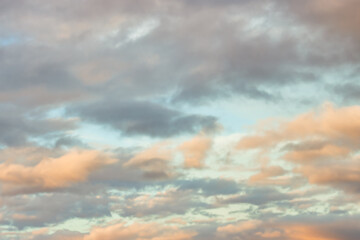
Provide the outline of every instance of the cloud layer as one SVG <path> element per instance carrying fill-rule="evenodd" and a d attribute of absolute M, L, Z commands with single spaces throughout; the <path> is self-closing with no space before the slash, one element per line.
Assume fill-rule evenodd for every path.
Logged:
<path fill-rule="evenodd" d="M 279 240 L 358 240 L 360 189 L 360 159 L 359 152 L 360 126 L 359 85 L 360 61 L 359 0 L 269 0 L 265 1 L 253 0 L 110 0 L 58 1 L 2 0 L 0 7 L 0 238 L 6 240 L 94 240 L 107 239 L 154 240 L 270 239 Z"/>

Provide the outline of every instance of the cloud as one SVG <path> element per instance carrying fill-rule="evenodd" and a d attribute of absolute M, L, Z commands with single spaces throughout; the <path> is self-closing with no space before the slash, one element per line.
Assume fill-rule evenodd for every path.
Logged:
<path fill-rule="evenodd" d="M 238 145 L 238 149 L 262 149 L 269 153 L 270 148 L 276 149 L 280 147 L 279 154 L 288 161 L 299 165 L 294 170 L 295 173 L 300 173 L 308 179 L 310 183 L 333 186 L 343 190 L 358 193 L 359 189 L 357 186 L 359 182 L 358 174 L 359 158 L 357 155 L 358 148 L 356 144 L 359 134 L 360 124 L 357 120 L 360 116 L 360 106 L 354 106 L 338 108 L 328 104 L 324 104 L 319 111 L 314 111 L 300 115 L 291 120 L 274 122 L 276 124 L 265 125 L 254 134 L 241 139 Z"/>
<path fill-rule="evenodd" d="M 359 232 L 356 228 L 356 224 L 357 218 L 335 219 L 325 219 L 317 217 L 310 220 L 307 218 L 285 218 L 287 217 L 276 220 L 267 220 L 263 221 L 257 220 L 249 220 L 241 221 L 236 223 L 218 227 L 217 232 L 219 239 L 241 239 L 248 240 L 246 239 L 258 240 L 271 239 L 284 240 L 289 239 L 304 240 L 313 239 L 326 240 L 330 239 L 339 240 L 355 240 L 357 235 Z"/>
<path fill-rule="evenodd" d="M 56 189 L 68 187 L 73 184 L 80 182 L 84 182 L 91 173 L 101 167 L 115 162 L 117 161 L 106 155 L 94 150 L 73 150 L 57 158 L 45 158 L 33 166 L 28 166 L 20 164 L 4 163 L 0 164 L 0 180 L 2 184 L 2 189 L 3 193 L 32 192 L 50 191 Z"/>
<path fill-rule="evenodd" d="M 218 228 L 217 230 L 221 235 L 221 233 L 228 234 L 236 234 L 247 231 L 251 230 L 256 229 L 260 226 L 261 222 L 262 221 L 255 220 L 252 220 L 248 221 L 240 222 L 236 224 L 231 224 L 224 226 Z"/>
<path fill-rule="evenodd" d="M 98 226 L 91 229 L 91 232 L 82 236 L 77 236 L 78 234 L 73 233 L 73 239 L 80 240 L 102 240 L 100 239 L 115 240 L 119 239 L 126 240 L 164 240 L 168 239 L 181 240 L 188 240 L 192 239 L 197 233 L 193 231 L 183 230 L 176 227 L 164 226 L 160 224 L 154 223 L 135 223 L 131 224 L 121 223 L 117 223 L 111 224 L 102 227 Z M 58 236 L 62 236 L 60 232 L 54 235 L 44 239 L 52 240 L 59 239 Z M 71 239 L 69 233 L 66 239 Z"/>
<path fill-rule="evenodd" d="M 29 145 L 31 141 L 31 138 L 45 138 L 47 137 L 51 139 L 51 134 L 60 134 L 64 131 L 73 129 L 76 127 L 77 123 L 75 119 L 64 119 L 58 118 L 46 119 L 42 118 L 41 114 L 32 113 L 35 116 L 29 117 L 26 115 L 31 115 L 31 113 L 7 104 L 0 104 L 0 111 L 5 113 L 0 116 L 0 130 L 2 133 L 0 137 L 0 143 L 9 146 L 20 146 Z"/>
<path fill-rule="evenodd" d="M 74 109 L 75 112 L 78 112 L 82 119 L 102 124 L 108 125 L 118 130 L 127 135 L 146 135 L 154 137 L 168 137 L 186 133 L 193 133 L 203 129 L 210 130 L 217 128 L 216 118 L 209 116 L 205 116 L 193 114 L 190 115 L 182 113 L 179 111 L 170 109 L 155 103 L 140 101 L 126 101 L 122 102 L 116 101 L 110 101 L 108 100 L 96 102 L 92 104 L 86 104 Z"/>
<path fill-rule="evenodd" d="M 80 99 L 86 95 L 85 89 L 81 88 L 82 84 L 72 75 L 68 68 L 73 60 L 65 55 L 63 51 L 46 46 L 27 44 L 21 44 L 15 47 L 11 46 L 3 49 L 0 59 L 3 63 L 1 67 L 2 77 L 0 83 L 1 88 L 0 93 L 0 101 L 3 103 L 8 103 L 20 106 L 25 106 L 30 107 L 52 105 L 67 102 L 73 100 Z"/>
<path fill-rule="evenodd" d="M 309 1 L 308 0 L 300 4 L 295 1 L 281 1 L 281 4 L 287 7 L 289 11 L 300 23 L 308 25 L 312 29 L 322 29 L 328 35 L 333 36 L 336 40 L 336 37 L 345 40 L 351 39 L 358 47 L 358 41 L 360 37 L 357 27 L 360 21 L 358 17 L 356 9 L 360 8 L 359 2 L 355 0 L 347 0 L 343 1 L 337 0 L 326 1 L 322 0 Z"/>
<path fill-rule="evenodd" d="M 80 233 L 74 232 L 72 231 L 60 230 L 50 235 L 41 235 L 31 236 L 30 239 L 37 240 L 83 240 L 83 235 Z"/>
<path fill-rule="evenodd" d="M 277 202 L 289 200 L 296 196 L 294 196 L 290 194 L 284 193 L 281 192 L 274 188 L 270 187 L 260 187 L 254 188 L 248 187 L 250 188 L 245 188 L 243 193 L 233 195 L 233 196 L 222 198 L 218 198 L 217 200 L 217 204 L 231 204 L 246 203 L 256 205 L 263 205 L 265 204 Z"/>
<path fill-rule="evenodd" d="M 276 116 L 297 113 L 305 107 L 329 100 L 344 104 L 355 104 L 360 91 L 358 84 L 360 39 L 358 10 L 360 6 L 357 0 L 270 0 L 266 1 L 250 0 L 121 0 L 52 1 L 40 0 L 1 0 L 0 5 L 0 139 L 0 238 L 9 239 L 135 239 L 139 240 L 184 239 L 204 240 L 217 239 L 290 239 L 303 240 L 308 238 L 348 240 L 360 235 L 354 227 L 357 219 L 344 219 L 358 213 L 360 162 L 358 142 L 360 138 L 360 106 L 338 107 L 327 105 L 287 120 L 267 120 L 252 133 L 233 133 L 254 119 L 272 114 Z M 119 216 L 124 222 L 99 226 L 86 234 L 64 230 L 53 232 L 64 227 L 77 228 L 77 224 L 100 224 Z M 234 152 L 228 141 L 210 136 L 224 122 L 224 134 L 244 135 Z M 185 224 L 176 228 L 159 224 L 175 218 L 182 218 Z M 48 232 L 32 229 L 47 226 Z M 321 197 L 327 204 L 316 203 Z"/>
<path fill-rule="evenodd" d="M 330 87 L 331 90 L 330 91 L 339 96 L 343 102 L 347 103 L 350 102 L 355 102 L 359 100 L 360 92 L 360 85 L 357 84 L 352 82 L 348 82 L 346 83 L 336 84 Z M 358 76 L 358 73 L 360 69 L 354 72 L 355 75 Z"/>
<path fill-rule="evenodd" d="M 105 191 L 99 191 L 94 193 L 88 192 L 85 194 L 77 193 L 61 192 L 49 193 L 41 195 L 27 195 L 5 196 L 2 199 L 2 204 L 5 208 L 2 212 L 8 225 L 11 221 L 11 225 L 16 227 L 19 231 L 31 227 L 37 227 L 50 226 L 53 224 L 60 224 L 67 220 L 75 218 L 89 219 L 94 218 L 99 218 L 111 215 L 110 210 L 110 206 L 108 196 Z"/>
<path fill-rule="evenodd" d="M 197 234 L 193 232 L 187 232 L 183 230 L 179 229 L 175 227 L 166 227 L 156 224 L 143 224 L 137 223 L 127 226 L 122 223 L 118 224 L 112 225 L 102 228 L 93 228 L 90 234 L 84 236 L 84 240 L 98 240 L 106 238 L 110 240 L 115 239 L 134 240 L 138 239 L 161 240 L 169 239 L 170 238 L 176 240 L 185 240 L 190 239 Z"/>
<path fill-rule="evenodd" d="M 154 194 L 137 194 L 133 196 L 126 198 L 124 203 L 119 205 L 123 205 L 120 210 L 123 216 L 135 216 L 139 218 L 145 217 L 151 215 L 156 215 L 160 217 L 169 216 L 176 214 L 184 214 L 189 211 L 206 207 L 208 205 L 200 201 L 195 198 L 191 191 L 178 190 L 174 189 L 170 189 L 162 192 L 158 192 Z"/>
<path fill-rule="evenodd" d="M 187 168 L 200 168 L 204 166 L 204 161 L 207 156 L 208 151 L 211 149 L 212 145 L 212 139 L 208 137 L 199 135 L 200 136 L 195 136 L 194 138 L 182 143 L 179 147 L 179 150 L 183 152 L 184 158 L 184 166 Z"/>
<path fill-rule="evenodd" d="M 53 3 L 22 1 L 19 5 L 8 4 L 4 5 L 4 17 L 12 20 L 1 23 L 3 27 L 20 39 L 18 46 L 8 46 L 4 51 L 3 77 L 1 82 L 3 99 L 27 105 L 31 103 L 37 105 L 62 103 L 104 96 L 116 96 L 129 101 L 162 95 L 170 96 L 172 102 L 202 102 L 234 94 L 250 98 L 273 100 L 278 100 L 281 96 L 278 90 L 281 86 L 316 80 L 317 73 L 312 68 L 322 67 L 322 63 L 332 58 L 325 56 L 324 60 L 315 65 L 310 63 L 306 59 L 319 57 L 308 52 L 309 57 L 304 57 L 304 51 L 299 51 L 299 46 L 314 50 L 318 45 L 304 39 L 302 33 L 285 34 L 284 28 L 275 15 L 268 14 L 273 10 L 260 1 L 229 1 L 220 5 L 214 1 L 207 2 L 201 1 L 192 2 L 186 1 L 124 1 L 120 3 L 110 0 L 104 1 L 92 0 L 85 5 L 67 2 Z M 133 32 L 152 21 L 158 23 L 156 28 L 148 29 L 147 33 L 133 41 L 125 41 Z M 256 28 L 252 22 L 263 16 L 278 28 L 279 33 L 273 33 L 265 23 Z M 21 93 L 19 98 L 13 98 L 17 93 Z M 210 26 L 209 21 L 217 22 Z M 25 11 L 29 7 L 34 11 Z M 236 14 L 230 11 L 236 9 Z M 60 26 L 54 29 L 54 25 Z"/>
<path fill-rule="evenodd" d="M 270 178 L 280 176 L 284 174 L 286 172 L 282 167 L 278 166 L 268 166 L 266 167 L 262 167 L 260 170 L 260 172 L 250 177 L 249 182 L 252 183 L 266 182 L 270 180 Z"/>
<path fill-rule="evenodd" d="M 360 189 L 359 185 L 360 179 L 360 171 L 359 166 L 360 162 L 359 158 L 350 161 L 346 161 L 342 163 L 332 162 L 328 162 L 320 164 L 307 165 L 299 167 L 296 171 L 302 174 L 307 177 L 308 181 L 312 184 L 329 185 L 348 192 L 353 193 L 360 194 Z M 321 172 L 318 171 L 321 169 Z"/>
<path fill-rule="evenodd" d="M 199 178 L 201 179 L 179 180 L 175 182 L 174 181 L 175 186 L 179 187 L 180 190 L 190 190 L 195 191 L 205 196 L 222 195 L 234 194 L 238 192 L 241 188 L 240 189 L 241 186 L 236 181 L 228 179 L 223 179 Z"/>
<path fill-rule="evenodd" d="M 212 234 L 203 234 L 203 229 L 191 230 L 168 226 L 153 222 L 151 223 L 138 223 L 128 224 L 124 222 L 116 223 L 109 223 L 106 225 L 93 227 L 89 233 L 81 234 L 76 232 L 66 231 L 58 231 L 52 234 L 46 234 L 46 232 L 35 232 L 27 234 L 27 239 L 44 240 L 57 240 L 61 239 L 70 240 L 95 240 L 106 239 L 110 240 L 114 239 L 135 240 L 159 240 L 172 239 L 181 240 L 194 239 L 198 240 L 205 239 L 225 239 L 234 240 L 238 239 L 251 240 L 263 240 L 267 239 L 286 240 L 288 239 L 301 240 L 315 239 L 320 240 L 356 240 L 359 233 L 357 226 L 358 216 L 343 218 L 334 218 L 327 216 L 328 218 L 311 216 L 303 218 L 295 217 L 284 217 L 278 220 L 270 219 L 263 220 L 251 219 L 218 226 L 214 225 L 206 229 L 206 232 Z M 5 233 L 0 233 L 0 236 L 6 236 Z"/>
<path fill-rule="evenodd" d="M 280 126 L 271 126 L 274 128 L 266 130 L 269 126 L 265 125 L 263 129 L 260 130 L 260 134 L 244 137 L 239 143 L 238 148 L 243 149 L 261 147 L 273 146 L 282 141 L 286 141 L 305 140 L 310 137 L 314 139 L 338 141 L 342 141 L 345 143 L 350 143 L 356 140 L 359 134 L 357 130 L 360 126 L 358 122 L 354 120 L 360 115 L 360 107 L 356 106 L 337 108 L 334 107 L 330 104 L 326 104 L 318 111 L 313 111 L 301 115 L 290 121 L 278 122 Z"/>
<path fill-rule="evenodd" d="M 133 157 L 122 165 L 125 167 L 136 168 L 142 170 L 145 178 L 156 179 L 169 178 L 173 177 L 174 173 L 172 167 L 171 161 L 173 157 L 173 152 L 170 147 L 169 143 L 165 142 L 161 142 L 163 143 L 158 143 L 138 153 Z"/>

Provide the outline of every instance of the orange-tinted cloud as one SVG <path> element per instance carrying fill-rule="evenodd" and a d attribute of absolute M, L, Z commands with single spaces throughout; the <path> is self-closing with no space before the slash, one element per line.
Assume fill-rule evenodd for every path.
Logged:
<path fill-rule="evenodd" d="M 171 161 L 173 157 L 173 151 L 170 146 L 169 142 L 160 142 L 138 153 L 123 165 L 125 167 L 137 168 L 143 171 L 145 177 L 154 179 L 169 178 L 174 175 L 171 168 Z"/>
<path fill-rule="evenodd" d="M 257 134 L 245 137 L 239 142 L 238 147 L 240 149 L 249 149 L 261 147 L 267 147 L 276 145 L 284 141 L 309 140 L 318 139 L 341 140 L 346 142 L 355 143 L 360 136 L 360 123 L 358 120 L 360 117 L 360 106 L 356 106 L 337 108 L 329 104 L 325 104 L 319 111 L 313 111 L 301 115 L 290 121 L 279 121 L 270 131 L 269 126 L 263 126 L 263 129 L 259 129 Z"/>
<path fill-rule="evenodd" d="M 194 231 L 184 230 L 174 226 L 167 226 L 156 223 L 135 223 L 131 224 L 121 223 L 115 223 L 104 226 L 97 226 L 92 228 L 90 232 L 85 234 L 81 234 L 77 232 L 63 231 L 58 231 L 51 235 L 47 235 L 46 232 L 33 232 L 28 234 L 24 234 L 27 238 L 25 239 L 29 239 L 66 240 L 134 240 L 187 240 L 194 239 L 192 238 L 198 234 Z M 0 233 L 0 236 L 12 235 L 13 233 L 10 232 L 5 235 L 4 233 Z"/>
<path fill-rule="evenodd" d="M 360 4 L 357 0 L 307 0 L 300 3 L 296 1 L 285 1 L 285 5 L 289 7 L 289 13 L 293 14 L 302 24 L 305 24 L 311 28 L 316 29 L 322 29 L 326 37 L 332 37 L 334 41 L 342 37 L 356 41 L 358 41 L 360 37 L 358 26 L 360 20 L 358 16 L 358 11 Z"/>
<path fill-rule="evenodd" d="M 339 220 L 335 221 L 330 219 L 326 220 L 317 218 L 318 222 L 312 220 L 310 221 L 300 218 L 295 221 L 290 219 L 266 220 L 267 221 L 252 220 L 246 220 L 236 223 L 230 224 L 217 228 L 217 235 L 223 239 L 229 239 L 233 240 L 237 239 L 248 240 L 262 240 L 266 239 L 287 240 L 354 240 L 358 239 L 359 231 L 357 227 L 357 223 L 358 219 Z"/>
<path fill-rule="evenodd" d="M 267 167 L 262 167 L 260 172 L 250 177 L 249 182 L 252 183 L 260 182 L 269 180 L 269 178 L 276 177 L 284 174 L 285 172 L 285 171 L 282 167 L 278 166 L 269 166 Z"/>
<path fill-rule="evenodd" d="M 185 240 L 192 239 L 196 234 L 195 232 L 182 230 L 176 227 L 168 227 L 153 223 L 143 224 L 139 223 L 135 223 L 131 225 L 125 225 L 124 223 L 116 224 L 104 227 L 97 227 L 93 228 L 89 234 L 85 235 L 83 240 L 104 240 L 102 239 L 111 240 L 119 240 L 117 239 L 126 240 L 166 240 L 170 239 L 177 240 Z"/>
<path fill-rule="evenodd" d="M 357 143 L 360 138 L 360 106 L 354 106 L 338 108 L 330 104 L 326 104 L 318 111 L 312 111 L 296 117 L 293 120 L 277 122 L 275 127 L 265 125 L 253 135 L 247 136 L 240 140 L 238 148 L 243 150 L 248 149 L 261 149 L 262 154 L 267 153 L 270 157 L 270 151 L 277 151 L 278 156 L 297 165 L 293 172 L 300 173 L 307 178 L 310 183 L 333 186 L 347 191 L 360 192 L 359 183 L 360 185 L 360 158 L 356 155 L 360 149 Z M 277 174 L 274 168 L 261 172 L 251 177 L 250 182 L 263 180 Z"/>
<path fill-rule="evenodd" d="M 90 174 L 97 169 L 106 165 L 116 162 L 116 160 L 100 152 L 92 150 L 73 150 L 57 158 L 45 158 L 33 166 L 28 166 L 20 164 L 4 163 L 0 165 L 0 180 L 3 185 L 3 190 L 11 191 L 11 188 L 38 189 L 35 191 L 43 191 L 60 188 L 67 187 L 72 184 L 85 181 Z"/>
<path fill-rule="evenodd" d="M 204 166 L 204 161 L 212 145 L 212 139 L 208 137 L 200 135 L 199 135 L 183 143 L 179 146 L 179 150 L 183 152 L 184 158 L 184 166 L 187 168 L 200 168 Z"/>
<path fill-rule="evenodd" d="M 317 160 L 328 159 L 330 158 L 335 159 L 343 158 L 347 156 L 351 151 L 348 147 L 339 146 L 332 144 L 325 144 L 322 146 L 320 146 L 308 149 L 294 149 L 286 154 L 284 156 L 285 159 L 295 162 L 300 162 Z"/>
<path fill-rule="evenodd" d="M 262 222 L 258 220 L 251 220 L 247 221 L 243 221 L 235 224 L 229 224 L 218 228 L 217 231 L 218 232 L 221 234 L 231 235 L 251 230 L 256 229 L 262 224 Z"/>

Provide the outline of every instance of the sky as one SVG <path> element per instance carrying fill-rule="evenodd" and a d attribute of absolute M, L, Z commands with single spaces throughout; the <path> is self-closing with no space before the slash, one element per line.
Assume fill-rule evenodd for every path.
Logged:
<path fill-rule="evenodd" d="M 360 235 L 360 13 L 360 0 L 73 0 L 0 0 L 0 239 L 9 240 L 266 240 L 358 240 Z"/>

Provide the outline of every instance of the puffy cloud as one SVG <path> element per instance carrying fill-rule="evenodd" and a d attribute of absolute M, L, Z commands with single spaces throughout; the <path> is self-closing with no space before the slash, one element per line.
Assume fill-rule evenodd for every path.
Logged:
<path fill-rule="evenodd" d="M 194 137 L 194 138 L 182 143 L 179 147 L 179 149 L 183 152 L 184 156 L 184 166 L 188 168 L 200 168 L 204 166 L 204 161 L 207 156 L 208 151 L 209 151 L 212 146 L 212 139 L 208 137 L 199 135 L 201 136 L 199 136 Z"/>
<path fill-rule="evenodd" d="M 207 156 L 208 151 L 212 148 L 212 138 L 202 135 L 198 135 L 193 138 L 184 142 L 177 144 L 166 141 L 157 143 L 144 150 L 137 153 L 130 159 L 122 165 L 125 167 L 138 168 L 144 171 L 144 176 L 150 178 L 168 178 L 174 175 L 172 168 L 176 165 L 173 160 L 174 160 L 177 154 L 182 153 L 184 160 L 184 164 L 185 168 L 202 168 L 204 165 L 204 161 Z"/>
<path fill-rule="evenodd" d="M 106 155 L 94 150 L 77 150 L 75 149 L 62 156 L 55 158 L 45 158 L 33 166 L 28 166 L 20 164 L 4 163 L 0 164 L 0 180 L 2 184 L 3 193 L 22 192 L 31 192 L 48 191 L 60 188 L 68 187 L 73 184 L 85 181 L 92 172 L 103 166 L 116 162 L 116 160 Z"/>
<path fill-rule="evenodd" d="M 359 164 L 359 158 L 357 155 L 358 148 L 356 143 L 360 136 L 360 125 L 358 119 L 360 116 L 360 106 L 354 106 L 338 108 L 326 103 L 319 111 L 314 111 L 297 116 L 293 120 L 276 122 L 277 126 L 271 125 L 265 125 L 254 134 L 241 139 L 238 145 L 238 149 L 265 149 L 266 152 L 271 148 L 275 149 L 280 146 L 279 154 L 285 159 L 298 165 L 293 172 L 300 173 L 308 179 L 310 183 L 329 185 L 334 186 L 347 191 L 358 192 L 359 174 L 358 168 Z M 255 178 L 262 175 L 254 175 L 251 180 Z"/>
<path fill-rule="evenodd" d="M 347 143 L 355 142 L 359 135 L 360 124 L 356 120 L 360 115 L 360 107 L 356 106 L 337 108 L 325 103 L 319 111 L 314 111 L 303 114 L 290 121 L 280 121 L 270 130 L 269 125 L 271 124 L 265 125 L 263 129 L 259 129 L 259 134 L 245 137 L 239 142 L 238 147 L 241 149 L 247 149 L 261 147 L 273 146 L 283 141 L 291 141 L 313 139 L 340 141 Z"/>
<path fill-rule="evenodd" d="M 343 163 L 332 162 L 328 162 L 321 164 L 306 165 L 299 167 L 296 171 L 302 174 L 307 177 L 308 181 L 313 184 L 325 185 L 329 185 L 346 191 L 352 193 L 360 194 L 360 189 L 359 185 L 360 179 L 360 162 L 359 158 L 352 161 L 346 161 Z"/>
<path fill-rule="evenodd" d="M 260 170 L 260 172 L 250 177 L 249 182 L 252 183 L 266 182 L 270 180 L 269 178 L 280 176 L 284 174 L 286 172 L 282 167 L 278 166 L 268 166 L 266 167 L 262 167 Z"/>
<path fill-rule="evenodd" d="M 129 160 L 123 164 L 124 167 L 137 168 L 141 169 L 144 173 L 144 177 L 155 179 L 168 178 L 172 177 L 174 174 L 171 168 L 171 161 L 173 157 L 173 152 L 168 142 L 163 142 L 154 145 L 149 148 L 142 151 L 138 153 L 133 157 Z"/>
<path fill-rule="evenodd" d="M 284 155 L 284 158 L 290 161 L 296 162 L 307 161 L 313 161 L 332 158 L 333 159 L 340 159 L 345 157 L 349 155 L 351 151 L 348 147 L 342 146 L 338 146 L 334 144 L 328 143 L 324 143 L 320 145 L 313 145 L 312 142 L 305 142 L 301 144 L 302 148 L 294 148 Z"/>

